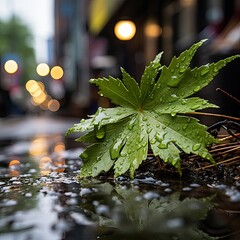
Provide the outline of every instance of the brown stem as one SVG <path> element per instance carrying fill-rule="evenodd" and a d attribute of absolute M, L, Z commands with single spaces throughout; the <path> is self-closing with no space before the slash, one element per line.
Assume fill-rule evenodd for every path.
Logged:
<path fill-rule="evenodd" d="M 229 98 L 235 102 L 240 105 L 240 100 L 235 97 L 232 95 L 228 93 L 220 88 L 217 88 L 216 91 L 218 91 L 222 93 Z"/>
<path fill-rule="evenodd" d="M 216 165 L 227 163 L 240 159 L 240 156 L 235 156 L 237 157 L 233 157 L 229 159 L 217 162 Z M 205 169 L 210 168 L 216 166 L 213 164 L 209 164 L 211 165 L 204 166 L 196 169 L 196 171 Z"/>
<path fill-rule="evenodd" d="M 222 118 L 236 121 L 240 121 L 240 118 L 235 117 L 226 115 L 218 114 L 211 113 L 199 112 L 191 112 L 186 114 L 191 115 L 195 115 L 204 116 L 208 116 Z"/>

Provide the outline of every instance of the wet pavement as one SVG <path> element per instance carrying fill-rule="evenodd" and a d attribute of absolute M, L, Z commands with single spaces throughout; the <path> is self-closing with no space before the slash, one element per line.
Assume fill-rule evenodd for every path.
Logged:
<path fill-rule="evenodd" d="M 29 117 L 0 120 L 0 240 L 30 240 L 91 239 L 186 239 L 213 239 L 217 237 L 224 239 L 240 239 L 239 229 L 240 223 L 240 183 L 234 180 L 230 184 L 223 181 L 214 180 L 206 182 L 202 179 L 195 180 L 177 179 L 156 179 L 152 173 L 148 172 L 137 175 L 135 179 L 129 179 L 123 176 L 116 179 L 104 178 L 79 180 L 77 176 L 80 170 L 81 162 L 79 156 L 83 149 L 81 145 L 75 144 L 71 136 L 66 138 L 64 134 L 68 128 L 79 120 L 71 119 L 43 117 Z"/>

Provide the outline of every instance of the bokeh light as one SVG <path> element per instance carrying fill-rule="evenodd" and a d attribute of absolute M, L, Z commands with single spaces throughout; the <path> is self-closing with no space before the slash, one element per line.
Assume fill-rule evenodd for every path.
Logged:
<path fill-rule="evenodd" d="M 36 69 L 36 70 L 38 74 L 38 75 L 43 76 L 47 76 L 48 75 L 50 71 L 50 66 L 49 68 L 48 64 L 44 63 L 40 63 L 40 65 L 39 63 Z"/>
<path fill-rule="evenodd" d="M 51 70 L 51 72 L 50 73 L 52 78 L 56 80 L 60 79 L 60 77 L 61 79 L 64 73 L 63 70 L 60 66 L 54 66 Z"/>
<path fill-rule="evenodd" d="M 53 112 L 54 112 L 58 111 L 60 107 L 60 103 L 55 99 L 53 99 L 49 101 L 48 105 L 48 109 Z"/>
<path fill-rule="evenodd" d="M 121 40 L 131 40 L 134 36 L 136 32 L 136 27 L 134 23 L 132 21 L 128 20 L 122 20 L 118 22 L 117 22 L 114 28 L 114 32 L 117 38 Z"/>
<path fill-rule="evenodd" d="M 147 23 L 144 29 L 144 32 L 146 36 L 154 38 L 159 37 L 161 35 L 162 31 L 161 27 L 155 22 L 150 22 L 148 23 Z"/>
<path fill-rule="evenodd" d="M 18 64 L 13 60 L 8 60 L 4 65 L 4 67 L 5 71 L 9 73 L 10 74 L 14 74 L 18 69 Z"/>

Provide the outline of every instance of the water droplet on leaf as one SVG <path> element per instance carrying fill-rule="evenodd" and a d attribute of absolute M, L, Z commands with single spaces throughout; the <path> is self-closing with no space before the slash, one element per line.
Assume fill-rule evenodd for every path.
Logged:
<path fill-rule="evenodd" d="M 156 143 L 156 139 L 154 138 L 150 140 L 151 145 L 152 144 L 155 144 Z"/>
<path fill-rule="evenodd" d="M 150 134 L 152 130 L 152 128 L 148 128 L 147 131 L 148 134 Z"/>
<path fill-rule="evenodd" d="M 170 77 L 172 78 L 168 79 L 167 84 L 168 86 L 173 87 L 177 87 L 179 83 L 179 79 L 180 80 L 177 76 L 173 75 L 173 76 Z"/>
<path fill-rule="evenodd" d="M 119 139 L 118 141 L 114 143 L 110 149 L 110 156 L 112 160 L 116 159 L 120 156 L 120 152 L 124 144 L 125 143 L 123 139 Z"/>
<path fill-rule="evenodd" d="M 180 74 L 184 73 L 186 69 L 184 68 L 180 68 L 179 71 Z"/>
<path fill-rule="evenodd" d="M 201 144 L 200 143 L 196 143 L 198 144 L 193 145 L 192 150 L 194 151 L 198 150 L 201 146 Z"/>
<path fill-rule="evenodd" d="M 106 133 L 104 127 L 99 128 L 101 129 L 95 128 L 95 132 L 96 138 L 101 139 L 103 139 L 104 138 Z"/>
<path fill-rule="evenodd" d="M 87 152 L 83 152 L 80 156 L 82 159 L 83 160 L 88 160 L 88 153 Z"/>
<path fill-rule="evenodd" d="M 194 88 L 194 92 L 199 92 L 197 91 L 201 90 L 201 86 L 197 86 Z"/>
<path fill-rule="evenodd" d="M 199 105 L 195 104 L 197 105 L 193 105 L 191 108 L 191 110 L 195 110 L 199 108 L 201 106 Z"/>
<path fill-rule="evenodd" d="M 158 143 L 158 148 L 163 149 L 167 149 L 168 148 L 167 144 L 161 143 L 159 145 Z"/>
<path fill-rule="evenodd" d="M 203 68 L 201 70 L 200 75 L 202 76 L 206 75 L 209 71 L 209 66 L 203 66 Z"/>

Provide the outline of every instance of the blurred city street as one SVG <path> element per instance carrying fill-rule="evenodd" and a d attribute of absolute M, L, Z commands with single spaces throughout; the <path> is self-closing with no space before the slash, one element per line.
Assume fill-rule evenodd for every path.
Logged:
<path fill-rule="evenodd" d="M 23 140 L 32 138 L 39 135 L 54 135 L 58 134 L 59 135 L 64 136 L 68 128 L 72 126 L 73 124 L 78 122 L 79 120 L 75 119 L 59 117 L 43 116 L 30 116 L 26 116 L 14 117 L 0 120 L 0 140 Z"/>
<path fill-rule="evenodd" d="M 210 239 L 240 240 L 240 176 L 239 158 L 240 78 L 240 57 L 228 64 L 221 60 L 240 54 L 240 0 L 40 0 L 0 0 L 0 240 L 117 240 Z M 219 152 L 215 145 L 208 146 L 217 157 L 221 164 L 204 164 L 205 153 L 201 144 L 208 144 L 208 138 L 194 145 L 195 149 L 183 144 L 187 152 L 173 139 L 164 143 L 165 133 L 162 128 L 154 135 L 151 126 L 145 131 L 160 139 L 154 143 L 167 157 L 167 161 L 161 161 L 160 155 L 154 156 L 153 151 L 148 152 L 146 164 L 140 166 L 137 158 L 128 159 L 132 150 L 120 152 L 128 141 L 120 140 L 124 135 L 115 135 L 107 128 L 105 135 L 105 113 L 100 111 L 95 120 L 104 132 L 99 140 L 97 136 L 97 125 L 94 125 L 94 138 L 89 134 L 86 139 L 93 139 L 95 148 L 100 146 L 100 154 L 94 160 L 87 157 L 79 158 L 87 144 L 74 140 L 80 136 L 75 133 L 65 136 L 69 128 L 92 115 L 100 108 L 114 107 L 115 102 L 105 98 L 97 86 L 90 83 L 90 79 L 113 79 L 120 82 L 124 74 L 136 79 L 136 86 L 131 87 L 128 80 L 112 85 L 115 93 L 131 90 L 140 104 L 138 110 L 143 120 L 143 110 L 161 115 L 174 117 L 179 111 L 161 112 L 161 106 L 167 111 L 172 108 L 173 102 L 185 105 L 185 91 L 195 78 L 197 84 L 192 91 L 196 100 L 200 97 L 220 107 L 206 109 L 206 113 L 195 115 L 207 127 L 213 125 L 218 136 L 223 125 L 228 135 L 221 137 L 229 142 L 230 147 L 222 141 Z M 79 178 L 82 164 L 105 167 L 108 162 L 109 175 L 103 171 L 97 178 Z M 119 168 L 129 166 L 131 172 L 134 167 L 139 165 L 133 180 L 127 173 L 115 178 L 113 174 L 112 160 L 118 162 Z M 170 159 L 179 153 L 185 162 L 185 170 L 188 174 L 184 179 L 172 166 L 163 174 L 162 170 L 172 165 L 177 166 L 181 160 Z M 148 64 L 162 52 L 160 64 L 155 62 L 142 80 L 142 75 Z M 203 43 L 201 47 L 176 59 L 184 51 L 198 42 Z M 139 139 L 137 153 L 143 147 L 150 151 L 150 134 L 143 145 Z M 111 140 L 107 139 L 109 147 L 105 153 L 100 143 L 111 134 Z M 102 161 L 102 157 L 114 151 L 118 157 Z M 107 115 L 106 122 L 116 123 L 120 117 L 111 118 Z M 193 104 L 191 111 L 203 110 L 198 105 Z M 221 62 L 219 68 L 208 63 Z M 186 83 L 177 96 L 179 86 L 183 86 L 184 79 Z M 235 121 L 224 121 L 226 116 Z M 154 100 L 146 103 L 145 97 Z M 121 74 L 121 67 L 128 73 Z M 187 132 L 188 123 L 182 129 Z M 142 131 L 145 122 L 137 131 Z M 135 128 L 128 124 L 129 131 Z M 195 157 L 196 151 L 202 154 Z M 196 130 L 189 128 L 193 134 Z M 202 135 L 197 131 L 196 137 Z M 231 133 L 231 123 L 234 127 Z M 169 144 L 173 147 L 167 150 Z"/>

